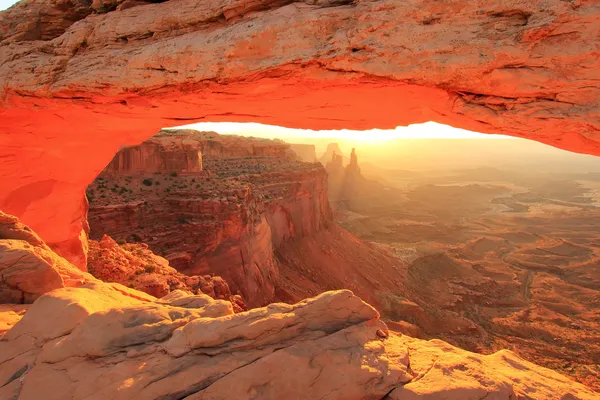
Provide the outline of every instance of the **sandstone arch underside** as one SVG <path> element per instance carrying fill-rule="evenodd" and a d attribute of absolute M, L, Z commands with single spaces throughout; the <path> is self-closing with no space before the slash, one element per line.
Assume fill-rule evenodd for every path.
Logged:
<path fill-rule="evenodd" d="M 577 152 L 600 155 L 600 5 L 594 1 L 456 1 L 392 0 L 368 1 L 326 0 L 295 2 L 284 0 L 174 0 L 97 14 L 78 2 L 78 13 L 56 11 L 47 19 L 40 10 L 35 23 L 19 23 L 19 14 L 26 5 L 30 16 L 40 7 L 54 7 L 56 0 L 21 5 L 0 14 L 0 188 L 0 209 L 17 216 L 41 235 L 56 251 L 84 267 L 85 188 L 123 145 L 139 143 L 162 128 L 200 121 L 243 121 L 313 129 L 355 129 L 388 128 L 431 120 L 479 132 L 499 133 L 528 138 Z"/>

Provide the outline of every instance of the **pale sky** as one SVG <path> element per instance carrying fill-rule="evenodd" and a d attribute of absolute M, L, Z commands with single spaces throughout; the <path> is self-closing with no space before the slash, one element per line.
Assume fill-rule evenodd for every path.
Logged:
<path fill-rule="evenodd" d="M 0 0 L 0 11 L 8 8 L 17 2 L 16 0 Z"/>
<path fill-rule="evenodd" d="M 287 128 L 276 126 L 253 123 L 199 123 L 183 126 L 178 128 L 189 128 L 204 131 L 214 131 L 218 133 L 235 134 L 246 136 L 254 136 L 273 139 L 278 138 L 284 140 L 297 137 L 306 139 L 311 138 L 317 139 L 326 138 L 338 138 L 356 141 L 370 142 L 406 138 L 462 138 L 466 139 L 477 138 L 508 138 L 507 136 L 483 134 L 456 128 L 432 122 L 420 124 L 414 124 L 407 127 L 398 127 L 393 130 L 382 130 L 376 129 L 364 131 L 346 130 L 323 130 L 319 131 Z"/>

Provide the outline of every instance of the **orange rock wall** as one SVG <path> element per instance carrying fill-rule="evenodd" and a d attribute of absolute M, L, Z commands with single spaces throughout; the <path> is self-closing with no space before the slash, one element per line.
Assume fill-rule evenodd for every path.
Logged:
<path fill-rule="evenodd" d="M 132 174 L 146 172 L 198 172 L 202 171 L 202 154 L 197 150 L 189 148 L 180 148 L 175 150 L 165 149 L 159 144 L 146 142 L 138 146 L 127 147 L 119 151 L 115 157 L 106 168 L 104 172 L 119 174 Z"/>
<path fill-rule="evenodd" d="M 260 178 L 268 182 L 281 182 L 262 189 L 280 192 L 284 188 L 288 194 L 278 198 L 267 199 L 248 190 L 237 201 L 227 201 L 226 197 L 216 199 L 198 200 L 191 194 L 186 198 L 181 196 L 117 205 L 91 207 L 89 216 L 93 239 L 99 239 L 103 233 L 117 239 L 130 239 L 133 232 L 141 236 L 141 240 L 149 245 L 152 250 L 165 257 L 173 267 L 186 274 L 195 275 L 215 274 L 224 278 L 234 293 L 239 292 L 250 307 L 272 302 L 278 277 L 278 268 L 274 260 L 273 251 L 284 241 L 290 238 L 310 235 L 331 223 L 332 215 L 327 196 L 327 177 L 323 167 L 312 171 L 285 174 L 279 173 Z"/>

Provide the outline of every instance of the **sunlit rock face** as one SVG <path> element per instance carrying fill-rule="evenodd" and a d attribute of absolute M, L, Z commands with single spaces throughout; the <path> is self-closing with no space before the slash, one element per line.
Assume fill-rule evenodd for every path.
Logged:
<path fill-rule="evenodd" d="M 525 361 L 506 350 L 489 355 L 474 354 L 439 340 L 425 341 L 390 332 L 377 311 L 348 290 L 329 291 L 292 305 L 279 303 L 236 314 L 234 303 L 200 294 L 192 295 L 179 289 L 159 299 L 140 291 L 117 284 L 91 280 L 79 286 L 59 287 L 41 294 L 30 307 L 0 306 L 0 399 L 46 399 L 117 398 L 260 399 L 423 399 L 440 398 L 461 400 L 488 397 L 496 399 L 532 398 L 537 399 L 597 399 L 597 393 L 555 372 Z M 10 216 L 0 214 L 0 239 L 25 242 L 44 250 L 44 254 L 55 259 L 61 258 L 45 247 L 37 235 Z M 123 268 L 125 263 L 113 250 L 112 255 Z M 27 261 L 16 263 L 23 268 L 29 265 Z M 87 275 L 71 266 L 76 273 Z"/>
<path fill-rule="evenodd" d="M 600 9 L 591 1 L 530 0 L 515 2 L 483 2 L 463 1 L 442 4 L 428 1 L 332 2 L 308 3 L 182 0 L 150 4 L 87 16 L 89 8 L 70 7 L 68 12 L 47 12 L 48 3 L 28 3 L 0 14 L 1 26 L 10 26 L 0 45 L 0 158 L 0 207 L 33 227 L 54 248 L 79 266 L 85 265 L 84 246 L 85 218 L 84 189 L 112 158 L 120 146 L 139 143 L 163 127 L 195 121 L 248 121 L 311 129 L 355 129 L 386 128 L 432 120 L 475 131 L 501 133 L 533 139 L 575 151 L 598 154 L 600 60 L 596 55 L 600 24 Z M 52 23 L 22 25 L 29 15 L 52 15 Z"/>
<path fill-rule="evenodd" d="M 202 276 L 185 276 L 169 266 L 168 261 L 149 250 L 147 244 L 129 244 L 119 245 L 112 239 L 106 235 L 99 241 L 91 240 L 88 256 L 88 271 L 95 277 L 105 282 L 115 282 L 144 292 L 158 298 L 164 298 L 177 292 L 197 295 L 198 298 L 209 296 L 215 299 L 222 299 L 230 301 L 235 311 L 241 311 L 246 309 L 243 299 L 239 296 L 233 296 L 228 285 L 221 277 L 208 275 Z"/>
<path fill-rule="evenodd" d="M 158 141 L 149 140 L 137 146 L 132 146 L 121 149 L 105 169 L 105 173 L 124 174 L 128 174 L 162 172 L 202 172 L 202 156 L 200 151 L 191 144 L 187 144 L 184 140 L 178 140 L 175 138 L 167 141 L 165 140 Z"/>
<path fill-rule="evenodd" d="M 362 399 L 427 399 L 438 398 L 462 400 L 531 398 L 538 399 L 597 399 L 597 394 L 555 372 L 524 361 L 508 350 L 489 355 L 480 355 L 461 350 L 439 340 L 426 341 L 390 333 L 375 309 L 347 290 L 331 291 L 293 305 L 280 303 L 234 315 L 230 303 L 222 300 L 202 299 L 183 295 L 157 300 L 140 292 L 114 284 L 94 283 L 78 288 L 59 289 L 42 296 L 14 326 L 0 338 L 0 399 L 79 399 L 83 398 L 114 399 L 126 398 L 159 399 L 321 399 L 355 400 Z"/>
<path fill-rule="evenodd" d="M 61 35 L 75 22 L 84 18 L 93 12 L 89 1 L 83 0 L 22 0 L 8 10 L 0 14 L 0 42 L 8 43 L 13 42 L 40 40 L 51 40 Z"/>
<path fill-rule="evenodd" d="M 327 175 L 321 164 L 296 161 L 294 154 L 289 154 L 289 145 L 281 141 L 185 130 L 163 131 L 141 145 L 122 149 L 89 188 L 91 238 L 100 240 L 104 233 L 120 241 L 140 241 L 147 244 L 155 252 L 166 258 L 171 266 L 186 274 L 203 276 L 213 273 L 224 278 L 234 293 L 241 294 L 250 306 L 262 306 L 274 301 L 279 279 L 279 266 L 273 254 L 283 241 L 312 235 L 331 224 L 333 219 L 327 196 Z M 174 159 L 181 163 L 188 159 L 188 148 L 203 156 L 204 171 L 155 170 L 153 160 Z M 149 170 L 132 174 L 130 169 L 120 167 L 128 154 L 139 155 L 150 146 L 158 152 L 134 165 L 151 164 Z M 188 146 L 174 148 L 170 144 L 183 142 Z"/>

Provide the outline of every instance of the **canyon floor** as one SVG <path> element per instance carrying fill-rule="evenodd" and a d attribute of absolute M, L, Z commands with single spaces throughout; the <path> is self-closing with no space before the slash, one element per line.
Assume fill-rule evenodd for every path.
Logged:
<path fill-rule="evenodd" d="M 402 261 L 404 289 L 390 298 L 389 310 L 397 310 L 385 316 L 391 321 L 404 321 L 395 326 L 426 338 L 439 337 L 462 348 L 484 353 L 510 348 L 525 359 L 569 375 L 592 388 L 600 391 L 600 235 L 600 173 L 559 173 L 541 170 L 479 167 L 450 170 L 390 170 L 366 164 L 362 169 L 366 177 L 386 184 L 381 190 L 332 203 L 337 221 L 345 228 L 367 241 L 374 242 L 389 250 Z"/>

